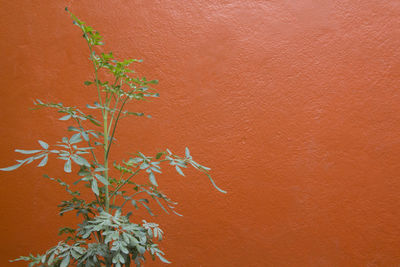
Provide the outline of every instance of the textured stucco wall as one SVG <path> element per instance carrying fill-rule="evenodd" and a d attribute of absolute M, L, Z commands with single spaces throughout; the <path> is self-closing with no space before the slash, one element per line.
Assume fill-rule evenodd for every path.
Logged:
<path fill-rule="evenodd" d="M 102 33 L 106 42 L 105 48 L 120 57 L 142 58 L 145 62 L 137 67 L 138 72 L 159 80 L 160 99 L 130 108 L 152 113 L 153 119 L 123 120 L 119 134 L 119 145 L 113 152 L 117 158 L 126 157 L 125 150 L 151 152 L 167 147 L 178 152 L 189 146 L 194 156 L 213 169 L 215 182 L 230 193 L 223 195 L 214 190 L 205 178 L 193 171 L 185 179 L 168 171 L 159 182 L 162 189 L 180 203 L 179 210 L 185 217 L 159 215 L 156 219 L 166 232 L 163 247 L 174 266 L 400 266 L 400 258 L 400 2 L 395 0 L 331 1 L 322 0 L 226 1 L 100 1 L 96 0 L 74 1 L 1 1 L 0 13 L 0 78 L 1 84 L 0 111 L 0 166 L 9 166 L 17 156 L 13 148 L 34 148 L 38 139 L 54 142 L 64 135 L 65 123 L 56 120 L 50 111 L 29 111 L 34 98 L 81 104 L 94 101 L 95 94 L 81 84 L 92 74 L 85 43 L 64 10 L 65 6 Z M 0 173 L 1 225 L 0 266 L 9 266 L 8 259 L 32 252 L 40 252 L 58 242 L 57 229 L 63 222 L 76 223 L 74 216 L 58 217 L 56 206 L 66 195 L 57 185 L 41 178 L 42 173 L 62 178 L 61 162 L 53 159 L 45 170 L 27 167 L 12 173 Z M 160 266 L 151 261 L 145 266 Z"/>

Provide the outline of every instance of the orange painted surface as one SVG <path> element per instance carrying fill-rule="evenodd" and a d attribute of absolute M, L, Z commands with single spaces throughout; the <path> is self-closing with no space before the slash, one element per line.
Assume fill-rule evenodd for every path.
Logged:
<path fill-rule="evenodd" d="M 112 50 L 118 58 L 132 57 L 145 59 L 137 68 L 138 72 L 160 81 L 158 87 L 161 98 L 150 103 L 131 106 L 131 110 L 149 112 L 153 119 L 124 119 L 118 133 L 119 144 L 112 152 L 117 159 L 128 157 L 124 152 L 142 151 L 149 154 L 166 147 L 181 153 L 187 144 L 198 161 L 212 168 L 216 183 L 228 191 L 227 195 L 219 194 L 203 176 L 191 170 L 185 179 L 169 172 L 158 180 L 162 189 L 181 204 L 178 209 L 185 217 L 161 214 L 152 220 L 160 223 L 166 234 L 162 247 L 174 266 L 400 266 L 400 2 L 395 0 L 341 1 L 256 1 L 252 0 L 210 1 L 12 1 L 2 0 L 0 9 L 1 93 L 0 131 L 1 167 L 11 165 L 17 157 L 14 148 L 35 149 L 38 138 L 53 143 L 63 137 L 68 124 L 57 120 L 51 111 L 29 111 L 35 98 L 81 105 L 95 101 L 95 93 L 81 84 L 92 75 L 87 49 L 78 28 L 74 27 L 64 10 L 65 6 L 104 35 L 107 50 Z M 0 173 L 1 225 L 0 266 L 26 266 L 22 264 L 9 264 L 6 260 L 30 253 L 42 252 L 58 242 L 57 229 L 65 223 L 72 225 L 77 222 L 73 216 L 58 217 L 56 205 L 67 196 L 59 186 L 40 177 L 44 173 L 73 182 L 73 177 L 62 174 L 62 163 L 53 158 L 44 170 L 28 166 L 12 173 Z M 151 261 L 145 266 L 161 266 Z"/>

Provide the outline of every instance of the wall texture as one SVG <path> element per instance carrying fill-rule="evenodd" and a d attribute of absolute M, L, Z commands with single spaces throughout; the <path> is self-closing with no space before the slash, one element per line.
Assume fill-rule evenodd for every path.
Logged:
<path fill-rule="evenodd" d="M 165 229 L 166 237 L 163 248 L 175 266 L 400 266 L 400 19 L 400 2 L 395 0 L 303 0 L 157 1 L 149 0 L 2 1 L 0 12 L 0 65 L 1 97 L 0 130 L 0 166 L 10 166 L 18 156 L 13 148 L 35 149 L 38 138 L 53 143 L 65 135 L 67 124 L 54 119 L 52 111 L 30 111 L 34 98 L 79 105 L 94 101 L 95 94 L 81 84 L 92 75 L 86 45 L 64 10 L 65 6 L 103 34 L 106 42 L 105 51 L 112 50 L 118 58 L 131 57 L 145 59 L 136 71 L 159 81 L 160 99 L 144 104 L 131 104 L 131 110 L 150 112 L 154 118 L 124 120 L 118 133 L 119 144 L 113 152 L 116 158 L 128 157 L 124 152 L 142 151 L 148 153 L 167 147 L 181 153 L 187 145 L 199 161 L 212 168 L 216 183 L 229 192 L 226 196 L 215 191 L 206 178 L 193 171 L 185 179 L 169 172 L 158 180 L 162 189 L 180 203 L 179 210 L 185 217 L 160 214 L 155 220 Z M 58 169 L 63 164 L 53 158 L 46 169 L 23 168 L 13 173 L 0 173 L 1 225 L 0 266 L 12 266 L 6 260 L 32 252 L 41 252 L 58 242 L 57 229 L 65 223 L 72 225 L 78 221 L 73 216 L 57 217 L 57 205 L 66 195 L 57 185 L 40 177 L 44 173 L 72 182 L 73 176 L 66 176 Z M 156 262 L 150 262 L 145 266 L 161 266 Z"/>

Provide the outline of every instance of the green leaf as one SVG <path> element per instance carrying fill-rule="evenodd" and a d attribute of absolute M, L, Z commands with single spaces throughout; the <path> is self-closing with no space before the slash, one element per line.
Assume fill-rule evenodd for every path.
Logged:
<path fill-rule="evenodd" d="M 164 153 L 165 152 L 160 152 L 158 153 L 157 153 L 155 158 L 158 159 L 160 159 Z"/>
<path fill-rule="evenodd" d="M 39 167 L 45 166 L 47 163 L 48 159 L 48 155 L 45 155 L 45 156 L 41 161 L 38 166 Z"/>
<path fill-rule="evenodd" d="M 149 179 L 152 184 L 156 186 L 158 186 L 157 182 L 156 181 L 155 176 L 152 171 L 151 173 L 150 171 L 149 175 Z"/>
<path fill-rule="evenodd" d="M 94 178 L 92 181 L 92 183 L 91 187 L 93 192 L 97 195 L 99 195 L 99 191 L 97 182 Z"/>
<path fill-rule="evenodd" d="M 23 154 L 32 154 L 37 153 L 42 151 L 40 150 L 25 150 L 15 149 L 15 153 L 16 152 Z"/>
<path fill-rule="evenodd" d="M 84 84 L 88 86 L 94 83 L 90 81 L 85 81 Z"/>
<path fill-rule="evenodd" d="M 41 148 L 48 149 L 49 147 L 49 146 L 46 142 L 39 140 L 38 139 L 39 144 L 43 147 Z"/>
<path fill-rule="evenodd" d="M 190 158 L 191 157 L 190 154 L 189 150 L 186 146 L 185 150 L 185 154 L 186 158 Z"/>
<path fill-rule="evenodd" d="M 1 171 L 12 171 L 20 167 L 23 163 L 21 163 L 8 167 L 4 168 L 0 168 Z"/>
<path fill-rule="evenodd" d="M 88 116 L 87 119 L 92 123 L 97 126 L 101 126 L 101 125 L 98 121 L 93 118 Z"/>
<path fill-rule="evenodd" d="M 101 182 L 105 185 L 109 185 L 109 182 L 105 179 L 106 178 L 98 174 L 95 174 L 95 177 Z"/>
<path fill-rule="evenodd" d="M 64 167 L 64 171 L 68 173 L 71 173 L 72 169 L 71 171 L 71 161 L 72 160 L 68 159 L 65 164 Z"/>

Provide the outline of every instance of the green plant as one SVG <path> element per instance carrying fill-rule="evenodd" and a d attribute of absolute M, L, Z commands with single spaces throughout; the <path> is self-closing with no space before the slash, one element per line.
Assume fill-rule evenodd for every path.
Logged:
<path fill-rule="evenodd" d="M 167 213 L 171 211 L 177 214 L 174 210 L 175 203 L 159 190 L 155 175 L 161 173 L 161 164 L 166 163 L 174 167 L 179 174 L 184 176 L 183 169 L 190 165 L 207 176 L 217 190 L 226 193 L 217 187 L 209 174 L 210 169 L 194 161 L 187 148 L 183 157 L 175 155 L 167 149 L 152 156 L 147 156 L 140 152 L 128 160 L 111 164 L 110 150 L 115 140 L 115 134 L 119 120 L 127 116 L 143 116 L 143 113 L 130 112 L 125 109 L 129 101 L 142 100 L 159 96 L 151 86 L 158 81 L 134 77 L 134 71 L 130 68 L 131 64 L 141 60 L 132 59 L 117 61 L 111 53 L 98 53 L 98 46 L 103 45 L 101 35 L 67 10 L 74 22 L 82 31 L 90 52 L 90 56 L 94 69 L 94 76 L 92 80 L 83 82 L 87 86 L 91 86 L 97 88 L 98 102 L 86 106 L 101 115 L 101 119 L 97 120 L 95 115 L 86 114 L 76 107 L 67 107 L 60 103 L 45 103 L 39 100 L 34 101 L 37 108 L 51 107 L 62 114 L 61 121 L 72 121 L 76 126 L 68 126 L 71 137 L 64 137 L 51 148 L 46 142 L 39 140 L 40 150 L 15 150 L 16 152 L 29 155 L 27 159 L 17 160 L 17 164 L 0 170 L 11 171 L 40 159 L 38 167 L 45 166 L 51 154 L 65 161 L 64 171 L 71 174 L 74 162 L 79 168 L 77 172 L 78 178 L 73 184 L 82 183 L 92 191 L 92 201 L 82 197 L 80 192 L 72 189 L 70 185 L 58 178 L 44 177 L 57 182 L 69 193 L 70 197 L 59 205 L 61 215 L 67 212 L 73 211 L 84 220 L 76 228 L 62 227 L 58 234 L 66 234 L 67 237 L 42 255 L 22 257 L 16 259 L 30 262 L 28 266 L 59 266 L 64 267 L 69 265 L 84 266 L 129 266 L 134 263 L 138 266 L 144 261 L 146 250 L 154 260 L 157 256 L 162 262 L 169 263 L 155 241 L 162 239 L 163 232 L 156 223 L 149 223 L 143 220 L 141 224 L 131 222 L 132 212 L 124 213 L 124 207 L 128 202 L 136 208 L 144 207 L 152 216 L 152 212 L 147 204 L 151 198 Z M 105 73 L 111 74 L 111 80 L 101 80 L 101 77 L 106 77 Z M 140 182 L 140 174 L 145 174 L 145 182 Z M 91 125 L 95 129 L 87 129 Z"/>

